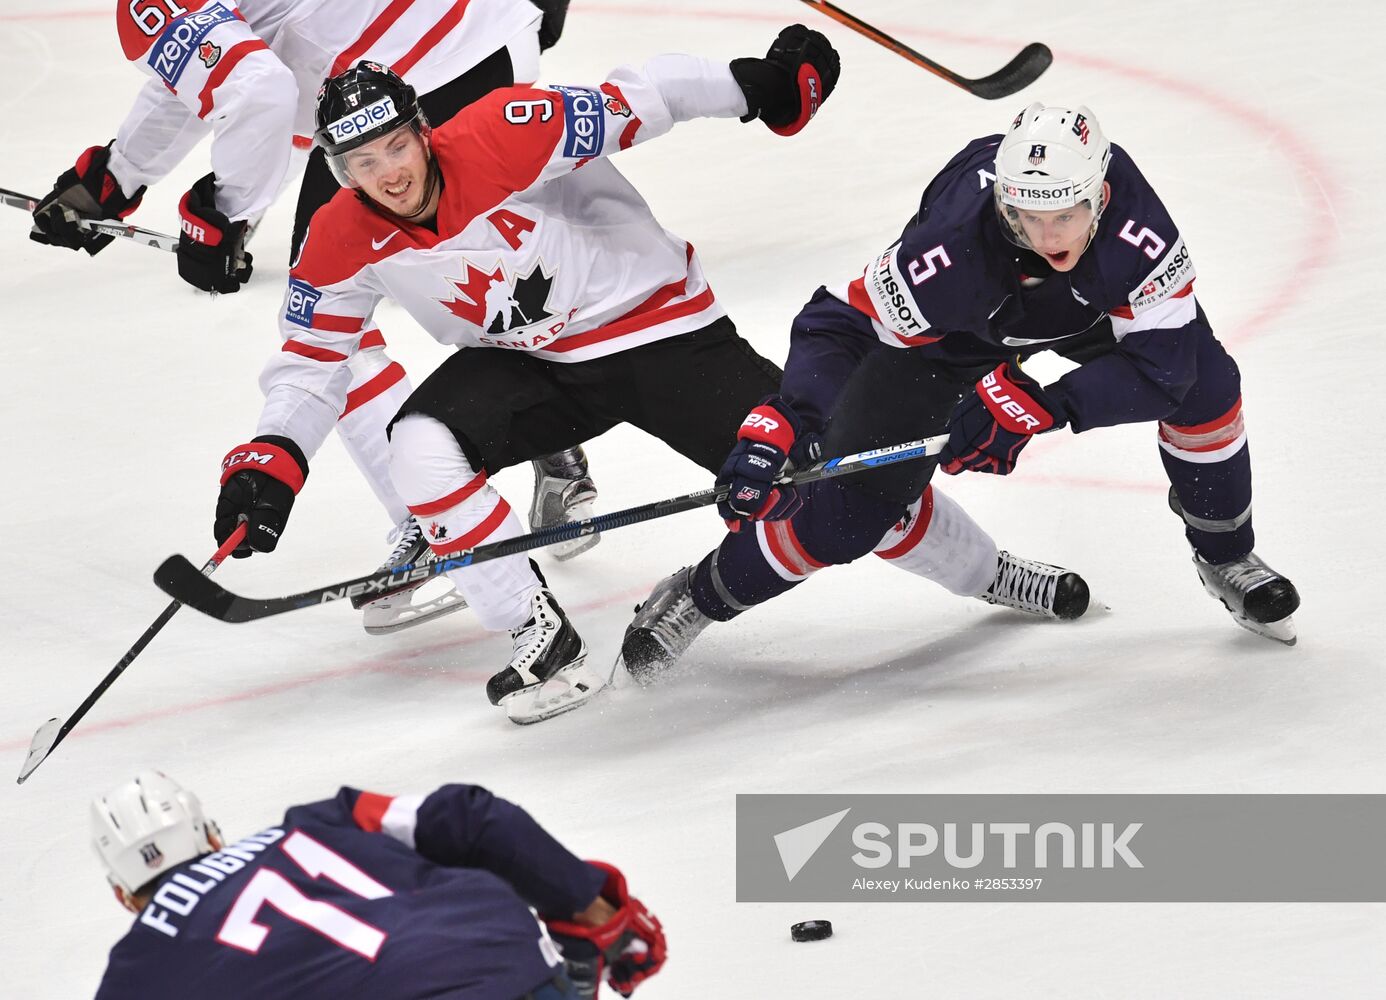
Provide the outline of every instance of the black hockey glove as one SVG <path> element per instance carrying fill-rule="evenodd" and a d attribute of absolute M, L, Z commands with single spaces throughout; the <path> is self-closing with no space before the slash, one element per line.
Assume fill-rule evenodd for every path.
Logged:
<path fill-rule="evenodd" d="M 89 147 L 79 157 L 74 167 L 60 175 L 50 193 L 41 200 L 34 213 L 34 224 L 29 237 L 36 242 L 78 250 L 84 249 L 92 256 L 114 240 L 111 236 L 85 230 L 79 227 L 79 219 L 124 219 L 137 208 L 146 188 L 140 187 L 131 198 L 124 195 L 119 184 L 108 169 L 110 145 Z"/>
<path fill-rule="evenodd" d="M 198 181 L 182 198 L 179 205 L 181 228 L 177 252 L 179 276 L 200 290 L 228 294 L 236 292 L 251 276 L 253 257 L 245 251 L 247 221 L 233 222 L 215 207 L 215 174 L 208 174 Z"/>
<path fill-rule="evenodd" d="M 799 417 L 780 396 L 772 395 L 763 400 L 744 420 L 738 432 L 736 445 L 724 463 L 717 479 L 717 485 L 729 485 L 729 496 L 718 504 L 718 511 L 732 532 L 739 531 L 745 521 L 780 520 L 791 517 L 803 504 L 795 486 L 776 484 L 795 445 L 800 429 Z"/>
<path fill-rule="evenodd" d="M 233 449 L 224 459 L 214 525 L 214 536 L 219 546 L 226 541 L 243 520 L 247 525 L 245 540 L 232 552 L 235 558 L 246 558 L 256 551 L 269 552 L 274 550 L 286 525 L 296 495 L 301 489 L 308 473 L 308 464 L 300 448 L 290 439 L 280 436 L 264 436 Z"/>
<path fill-rule="evenodd" d="M 538 35 L 541 51 L 545 51 L 557 43 L 562 34 L 570 0 L 530 0 L 544 13 Z"/>
<path fill-rule="evenodd" d="M 950 476 L 968 470 L 1005 476 L 1013 471 L 1020 452 L 1035 434 L 1065 426 L 1069 420 L 1057 394 L 1050 394 L 1015 363 L 1003 362 L 977 382 L 970 394 L 964 396 L 953 411 L 948 425 L 949 441 L 939 455 L 939 469 Z"/>
<path fill-rule="evenodd" d="M 744 58 L 732 60 L 730 70 L 746 97 L 749 112 L 740 120 L 747 122 L 759 118 L 777 134 L 789 136 L 798 133 L 817 112 L 836 86 L 840 73 L 839 55 L 825 36 L 799 23 L 782 29 L 765 58 Z"/>

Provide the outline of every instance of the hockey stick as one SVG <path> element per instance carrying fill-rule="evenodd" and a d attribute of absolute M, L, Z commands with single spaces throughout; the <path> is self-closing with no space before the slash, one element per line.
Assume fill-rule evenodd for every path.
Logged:
<path fill-rule="evenodd" d="M 365 594 L 384 593 L 406 583 L 422 581 L 473 564 L 540 548 L 595 532 L 614 529 L 717 503 L 728 496 L 729 487 L 723 485 L 623 510 L 576 521 L 486 545 L 418 566 L 412 564 L 278 598 L 248 598 L 232 593 L 198 572 L 191 562 L 181 555 L 170 556 L 154 573 L 154 583 L 176 600 L 222 621 L 239 623 Z M 938 454 L 949 439 L 946 434 L 820 462 L 789 477 L 787 482 L 799 485 L 892 463 Z"/>
<path fill-rule="evenodd" d="M 129 239 L 142 245 L 170 252 L 176 251 L 179 238 L 117 221 L 103 220 L 79 219 L 77 224 L 84 230 L 114 237 Z M 6 189 L 0 188 L 0 203 L 27 211 L 31 216 L 38 205 L 39 199 Z"/>
<path fill-rule="evenodd" d="M 158 617 L 66 721 L 53 718 L 44 723 L 33 736 L 30 747 L 17 779 L 17 784 L 22 784 L 54 750 L 116 680 L 172 618 L 182 605 L 176 599 Z M 242 523 L 199 571 L 208 577 L 244 538 L 246 528 Z"/>
<path fill-rule="evenodd" d="M 1040 77 L 1053 61 L 1052 52 L 1043 43 L 1032 43 L 1026 46 L 1003 68 L 987 76 L 977 79 L 967 79 L 924 56 L 915 50 L 826 0 L 801 0 L 806 4 L 943 79 L 980 98 L 992 100 L 1012 95 L 1028 86 Z"/>

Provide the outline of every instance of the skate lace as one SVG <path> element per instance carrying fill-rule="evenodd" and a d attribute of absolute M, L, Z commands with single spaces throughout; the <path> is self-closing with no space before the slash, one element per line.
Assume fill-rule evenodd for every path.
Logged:
<path fill-rule="evenodd" d="M 1256 587 L 1277 575 L 1258 558 L 1253 555 L 1233 562 L 1215 567 L 1218 575 L 1228 587 L 1244 595 Z"/>
<path fill-rule="evenodd" d="M 398 564 L 406 558 L 422 538 L 422 528 L 412 516 L 396 524 L 387 534 L 386 539 L 387 543 L 396 543 L 385 565 L 390 566 Z"/>
<path fill-rule="evenodd" d="M 987 594 L 991 602 L 1046 615 L 1052 610 L 1058 578 L 1063 571 L 1047 564 L 1014 556 L 1004 551 L 999 554 L 999 563 L 997 576 Z"/>
<path fill-rule="evenodd" d="M 521 672 L 526 672 L 544 653 L 558 629 L 558 623 L 552 615 L 544 602 L 540 601 L 535 608 L 533 616 L 523 625 L 511 631 L 513 648 L 510 666 Z"/>

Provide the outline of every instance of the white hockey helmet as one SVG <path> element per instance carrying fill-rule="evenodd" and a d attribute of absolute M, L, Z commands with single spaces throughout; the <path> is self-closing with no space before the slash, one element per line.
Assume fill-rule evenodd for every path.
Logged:
<path fill-rule="evenodd" d="M 1103 187 L 1112 149 L 1096 118 L 1085 105 L 1074 109 L 1049 107 L 1035 101 L 1016 116 L 998 148 L 995 164 L 995 197 L 1004 232 L 1013 243 L 1033 250 L 1019 222 L 1020 211 L 1053 211 L 1088 204 L 1092 211 L 1090 240 L 1104 208 Z"/>
<path fill-rule="evenodd" d="M 91 820 L 95 848 L 106 868 L 110 882 L 132 894 L 165 871 L 192 858 L 217 849 L 212 839 L 220 840 L 220 833 L 215 823 L 207 820 L 197 796 L 157 770 L 143 770 L 133 779 L 92 801 Z"/>

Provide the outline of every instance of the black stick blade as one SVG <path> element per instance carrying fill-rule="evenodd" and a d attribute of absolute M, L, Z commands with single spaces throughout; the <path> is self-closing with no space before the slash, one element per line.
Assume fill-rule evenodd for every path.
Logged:
<path fill-rule="evenodd" d="M 993 100 L 1013 95 L 1036 81 L 1049 67 L 1053 61 L 1052 51 L 1044 44 L 1036 42 L 1028 45 L 1001 69 L 985 77 L 965 82 L 964 87 L 972 94 L 986 100 Z"/>
<path fill-rule="evenodd" d="M 176 601 L 216 618 L 227 621 L 246 620 L 229 617 L 236 597 L 214 582 L 182 555 L 173 555 L 166 559 L 156 570 L 153 578 L 156 585 Z"/>

